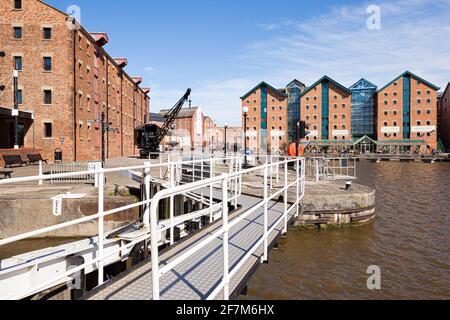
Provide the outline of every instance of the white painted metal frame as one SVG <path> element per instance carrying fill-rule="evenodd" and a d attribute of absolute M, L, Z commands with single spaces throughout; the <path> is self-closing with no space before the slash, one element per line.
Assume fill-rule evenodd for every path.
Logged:
<path fill-rule="evenodd" d="M 267 163 L 263 166 L 223 175 L 206 180 L 161 191 L 154 196 L 151 206 L 149 219 L 151 240 L 152 292 L 154 301 L 160 299 L 160 278 L 168 273 L 181 263 L 188 259 L 207 245 L 219 237 L 223 237 L 223 277 L 221 282 L 206 299 L 214 299 L 222 290 L 224 300 L 228 300 L 230 296 L 230 280 L 262 244 L 264 252 L 261 262 L 268 261 L 268 238 L 278 225 L 284 221 L 284 232 L 287 232 L 287 220 L 293 210 L 296 209 L 295 217 L 299 215 L 299 205 L 305 191 L 305 160 L 301 158 L 274 163 Z M 162 231 L 158 226 L 157 210 L 160 201 L 171 196 L 209 187 L 218 183 L 222 183 L 222 227 L 200 242 L 164 266 L 160 266 L 158 251 L 158 234 Z M 264 178 L 264 199 L 259 203 L 229 222 L 228 209 L 227 203 L 231 200 L 228 195 L 228 187 L 230 182 L 237 177 L 263 170 Z M 228 249 L 229 245 L 229 230 L 262 207 L 264 208 L 264 234 L 230 272 Z M 296 187 L 296 202 L 268 229 L 268 203 L 281 195 L 285 196 L 285 204 L 287 208 L 287 196 L 289 189 Z M 296 178 L 290 184 L 287 178 L 281 190 L 269 195 L 269 170 L 285 165 L 285 171 L 290 163 L 296 165 Z"/>
<path fill-rule="evenodd" d="M 98 220 L 98 253 L 94 259 L 86 262 L 82 265 L 62 273 L 55 277 L 19 294 L 14 294 L 7 298 L 12 300 L 25 298 L 31 295 L 52 287 L 55 285 L 71 280 L 70 276 L 75 274 L 84 269 L 94 266 L 98 268 L 98 285 L 104 284 L 104 264 L 105 260 L 116 254 L 132 248 L 136 245 L 151 238 L 148 233 L 137 239 L 105 254 L 104 249 L 105 234 L 104 229 L 104 221 L 105 217 L 138 207 L 144 207 L 144 215 L 143 219 L 146 229 L 150 230 L 149 222 L 150 212 L 150 205 L 154 199 L 149 199 L 150 181 L 151 181 L 150 170 L 154 168 L 160 168 L 162 163 L 154 164 L 147 162 L 143 165 L 108 169 L 100 168 L 93 170 L 63 173 L 59 174 L 41 175 L 0 180 L 0 187 L 17 183 L 63 179 L 89 175 L 98 176 L 98 213 L 93 215 L 69 221 L 48 227 L 39 229 L 0 240 L 0 247 L 9 244 L 43 235 L 47 233 L 66 228 L 91 221 Z M 137 203 L 132 204 L 106 211 L 104 209 L 105 177 L 107 173 L 110 173 L 133 170 L 144 170 L 144 178 L 146 190 L 146 199 Z M 162 165 L 162 167 L 172 168 L 172 173 L 174 172 L 173 168 L 181 168 L 183 164 L 185 165 L 205 162 L 205 159 L 198 159 L 190 161 L 171 162 L 169 157 L 169 162 Z M 213 162 L 242 163 L 241 157 L 230 157 L 226 158 L 217 158 L 206 160 Z M 212 207 L 201 212 L 196 212 L 194 217 L 203 215 L 207 212 L 211 214 L 220 209 L 217 205 Z M 186 217 L 178 219 L 171 224 L 170 228 L 184 222 L 192 219 L 193 215 L 186 215 Z M 236 193 L 233 197 L 237 197 L 241 194 Z M 173 229 L 171 233 L 171 239 L 173 236 Z M 171 174 L 171 180 L 175 174 Z"/>

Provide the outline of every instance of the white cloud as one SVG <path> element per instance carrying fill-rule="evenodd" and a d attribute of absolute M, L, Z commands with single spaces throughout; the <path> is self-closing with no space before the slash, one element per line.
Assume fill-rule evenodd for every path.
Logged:
<path fill-rule="evenodd" d="M 275 37 L 250 45 L 243 57 L 255 67 L 269 66 L 265 80 L 279 84 L 295 77 L 310 84 L 326 73 L 349 86 L 361 77 L 365 77 L 381 86 L 407 69 L 439 85 L 448 83 L 450 72 L 450 42 L 446 41 L 450 35 L 450 0 L 401 0 L 394 2 L 387 2 L 375 3 L 381 7 L 382 21 L 382 30 L 370 30 L 366 28 L 367 15 L 366 10 L 367 6 L 352 6 L 334 7 L 327 13 L 305 22 L 296 23 L 289 35 Z"/>
<path fill-rule="evenodd" d="M 263 80 L 277 87 L 285 86 L 291 80 L 296 78 L 310 85 L 325 74 L 348 86 L 363 77 L 376 84 L 382 86 L 407 69 L 443 88 L 450 79 L 450 0 L 398 0 L 372 3 L 381 7 L 382 30 L 368 30 L 366 24 L 368 16 L 366 9 L 372 2 L 365 5 L 332 7 L 328 12 L 305 21 L 296 22 L 286 19 L 277 22 L 256 25 L 268 31 L 267 40 L 251 43 L 236 57 L 236 78 L 206 81 L 193 86 L 193 105 L 200 105 L 207 115 L 211 116 L 219 122 L 240 125 L 240 109 L 241 103 L 239 97 Z M 152 97 L 160 107 L 172 106 L 183 94 L 185 90 L 164 90 L 154 86 Z"/>

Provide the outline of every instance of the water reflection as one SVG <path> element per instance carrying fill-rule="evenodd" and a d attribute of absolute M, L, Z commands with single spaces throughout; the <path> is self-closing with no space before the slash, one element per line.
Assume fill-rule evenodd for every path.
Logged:
<path fill-rule="evenodd" d="M 271 253 L 270 264 L 262 266 L 249 283 L 249 299 L 450 299 L 450 164 L 433 164 L 384 162 L 380 164 L 361 162 L 358 166 L 359 183 L 374 187 L 377 191 L 377 219 L 373 224 L 358 228 L 349 228 L 331 231 L 291 231 L 288 238 L 281 240 L 279 250 Z M 382 290 L 378 291 L 367 290 L 366 282 L 368 277 L 366 270 L 371 265 L 381 266 L 382 278 Z"/>

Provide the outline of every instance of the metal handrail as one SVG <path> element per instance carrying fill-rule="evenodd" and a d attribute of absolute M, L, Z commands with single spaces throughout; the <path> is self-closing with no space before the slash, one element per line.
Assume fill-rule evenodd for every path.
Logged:
<path fill-rule="evenodd" d="M 285 223 L 283 230 L 285 234 L 287 231 L 287 222 L 289 213 L 295 208 L 297 208 L 297 217 L 299 213 L 298 208 L 300 202 L 304 195 L 305 174 L 304 159 L 297 159 L 295 160 L 285 160 L 281 162 L 273 164 L 267 163 L 260 167 L 243 170 L 236 173 L 226 174 L 206 180 L 161 191 L 155 195 L 149 209 L 144 216 L 144 223 L 150 224 L 151 248 L 152 289 L 153 299 L 160 300 L 160 278 L 165 274 L 190 257 L 220 236 L 223 237 L 224 266 L 223 277 L 221 282 L 207 299 L 214 299 L 222 288 L 224 293 L 224 300 L 228 300 L 230 295 L 229 290 L 230 274 L 232 275 L 238 271 L 249 257 L 256 251 L 261 244 L 264 243 L 264 251 L 263 260 L 267 262 L 268 254 L 268 236 L 283 219 Z M 157 234 L 162 231 L 158 229 L 157 220 L 157 211 L 159 203 L 161 200 L 178 194 L 214 185 L 222 182 L 222 227 L 204 240 L 198 243 L 190 249 L 169 263 L 160 268 L 159 264 L 158 245 L 158 241 Z M 242 214 L 237 219 L 230 223 L 228 213 L 228 184 L 231 179 L 261 170 L 261 168 L 264 172 L 264 200 Z M 229 240 L 228 235 L 231 228 L 262 207 L 264 207 L 264 234 L 237 265 L 230 272 L 229 267 L 228 252 Z M 285 211 L 283 216 L 269 229 L 268 224 L 268 203 L 284 191 Z M 281 165 L 285 165 L 285 185 L 281 190 L 274 194 L 269 196 L 269 185 L 268 181 L 269 169 Z M 297 194 L 296 201 L 288 210 L 287 206 L 288 190 L 295 184 L 297 188 Z M 296 164 L 296 178 L 294 182 L 290 184 L 288 182 L 287 168 L 290 163 Z"/>
<path fill-rule="evenodd" d="M 49 175 L 40 175 L 32 177 L 15 178 L 0 181 L 0 186 L 14 183 L 72 177 L 89 174 L 98 175 L 99 187 L 99 201 L 97 214 L 25 233 L 0 240 L 0 246 L 12 243 L 82 223 L 98 220 L 98 252 L 93 259 L 77 267 L 60 274 L 56 278 L 41 284 L 31 290 L 10 297 L 10 299 L 20 299 L 48 288 L 59 281 L 70 280 L 70 276 L 90 266 L 96 266 L 98 270 L 98 285 L 103 284 L 104 263 L 106 259 L 141 242 L 146 241 L 151 238 L 152 250 L 158 251 L 158 231 L 152 233 L 156 219 L 150 219 L 150 209 L 156 207 L 161 197 L 171 197 L 170 223 L 161 225 L 159 231 L 171 230 L 170 241 L 173 245 L 173 228 L 185 221 L 207 214 L 208 210 L 211 216 L 222 209 L 222 219 L 228 222 L 227 210 L 228 206 L 224 204 L 234 200 L 236 205 L 239 197 L 242 193 L 242 176 L 263 169 L 265 173 L 265 188 L 267 188 L 268 168 L 279 167 L 284 163 L 286 172 L 286 185 L 287 183 L 287 161 L 273 164 L 268 164 L 264 166 L 242 171 L 243 157 L 229 157 L 205 160 L 206 159 L 170 162 L 166 164 L 152 164 L 148 162 L 143 165 L 106 169 L 90 170 L 89 171 Z M 144 180 L 146 188 L 146 200 L 110 210 L 104 211 L 104 189 L 105 173 L 136 170 L 145 169 Z M 105 237 L 103 221 L 105 217 L 127 210 L 142 206 L 146 209 L 143 217 L 147 232 L 137 239 L 127 244 L 123 244 L 115 250 L 104 253 L 104 243 Z M 205 185 L 210 187 L 210 207 L 187 217 L 178 217 L 175 221 L 173 209 L 173 199 L 175 195 L 190 190 L 204 189 Z M 176 169 L 183 165 L 203 163 L 209 161 L 212 174 L 212 178 L 177 187 Z M 166 166 L 170 172 L 169 179 L 170 188 L 160 192 L 151 200 L 149 195 L 150 177 L 150 169 Z M 290 184 L 284 189 L 267 198 L 261 203 L 267 207 L 268 202 L 284 190 L 286 205 L 287 209 L 287 193 L 289 188 L 296 184 L 299 196 L 301 182 L 302 198 L 304 194 L 304 178 L 305 172 L 304 159 L 297 160 L 297 178 L 299 174 L 299 167 L 301 162 L 302 178 Z M 214 177 L 214 163 L 226 160 L 229 164 L 229 173 L 218 177 Z M 223 203 L 213 203 L 212 192 L 214 185 L 222 181 Z M 230 223 L 229 229 L 257 209 L 249 210 L 245 215 L 238 218 Z M 285 230 L 287 230 L 287 214 L 292 211 L 292 206 L 284 217 L 286 223 Z M 297 209 L 301 198 L 297 196 Z M 228 196 L 228 189 L 230 185 L 231 197 Z M 152 253 L 152 257 L 158 256 Z"/>
<path fill-rule="evenodd" d="M 99 183 L 98 188 L 98 210 L 97 214 L 69 221 L 55 225 L 35 230 L 0 240 L 0 247 L 8 244 L 27 239 L 72 226 L 91 221 L 98 220 L 98 257 L 101 258 L 90 261 L 83 264 L 83 268 L 72 269 L 69 273 L 62 274 L 52 281 L 33 289 L 33 291 L 25 293 L 19 296 L 12 297 L 12 299 L 23 298 L 38 291 L 46 289 L 45 285 L 51 285 L 58 281 L 87 267 L 96 265 L 99 272 L 98 279 L 99 285 L 103 284 L 103 271 L 104 267 L 103 263 L 106 258 L 114 254 L 121 252 L 121 250 L 128 247 L 121 246 L 118 250 L 113 251 L 106 257 L 103 253 L 105 236 L 104 229 L 104 218 L 117 213 L 142 206 L 147 207 L 151 201 L 149 193 L 150 177 L 150 169 L 165 166 L 173 168 L 188 164 L 194 165 L 206 160 L 202 159 L 196 159 L 188 161 L 182 161 L 170 162 L 170 158 L 168 163 L 160 164 L 152 164 L 147 162 L 143 165 L 114 168 L 107 169 L 101 168 L 94 170 L 57 174 L 42 175 L 42 172 L 39 176 L 24 177 L 0 180 L 0 186 L 10 184 L 21 182 L 40 181 L 62 178 L 73 177 L 88 175 L 95 175 Z M 144 177 L 146 188 L 146 199 L 142 201 L 106 211 L 104 209 L 105 174 L 108 173 L 127 171 L 138 170 L 143 168 L 145 172 Z M 239 163 L 240 159 L 239 157 L 222 158 L 210 159 L 211 163 L 218 162 L 227 161 L 231 163 Z M 140 238 L 140 241 L 148 240 L 149 237 Z M 216 209 L 211 206 L 211 214 Z M 8 272 L 8 270 L 4 270 L 0 272 Z M 172 207 L 172 217 L 173 215 L 173 205 Z"/>

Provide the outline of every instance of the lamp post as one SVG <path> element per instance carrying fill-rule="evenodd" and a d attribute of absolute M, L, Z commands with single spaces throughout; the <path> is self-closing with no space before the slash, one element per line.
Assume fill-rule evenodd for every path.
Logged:
<path fill-rule="evenodd" d="M 249 109 L 246 105 L 244 108 L 243 106 L 244 124 L 244 153 L 245 151 L 244 160 L 244 167 L 245 169 L 248 168 L 247 148 L 247 120 Z"/>
<path fill-rule="evenodd" d="M 105 133 L 110 132 L 117 132 L 121 131 L 117 128 L 113 128 L 109 126 L 113 124 L 105 121 L 105 114 L 106 113 L 102 112 L 101 117 L 101 147 L 102 145 L 101 152 L 102 160 L 104 167 L 105 165 L 106 158 L 105 155 Z"/>

